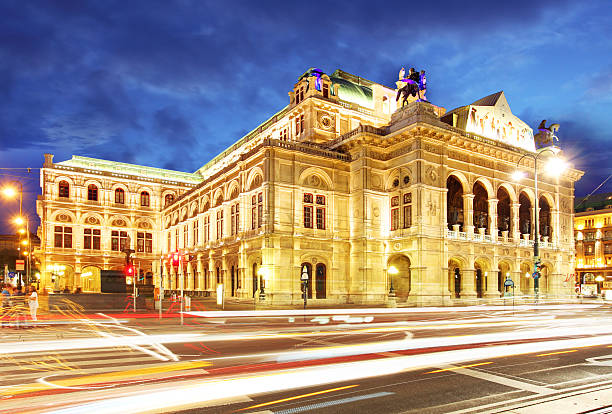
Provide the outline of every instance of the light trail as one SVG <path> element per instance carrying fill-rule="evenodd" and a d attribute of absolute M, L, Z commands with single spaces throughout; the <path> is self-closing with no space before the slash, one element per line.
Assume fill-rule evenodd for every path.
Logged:
<path fill-rule="evenodd" d="M 372 308 L 350 309 L 317 309 L 295 310 L 268 310 L 246 311 L 198 311 L 184 312 L 184 314 L 206 318 L 249 317 L 258 317 L 263 318 L 267 317 L 290 316 L 317 315 L 359 315 L 370 314 L 375 315 L 394 314 L 446 313 L 450 310 L 446 307 L 425 307 L 421 308 Z M 602 307 L 602 304 L 573 304 L 571 305 L 564 304 L 560 305 L 517 305 L 512 309 L 505 309 L 500 306 L 479 306 L 453 307 L 451 312 L 468 312 L 497 311 L 516 312 L 532 310 L 563 310 L 594 309 Z"/>
<path fill-rule="evenodd" d="M 498 345 L 480 348 L 476 351 L 472 349 L 466 349 L 423 354 L 335 364 L 268 373 L 264 375 L 254 375 L 237 378 L 220 379 L 208 381 L 199 381 L 181 385 L 173 384 L 170 389 L 149 391 L 144 395 L 131 395 L 112 397 L 97 401 L 50 411 L 54 413 L 65 414 L 92 412 L 99 414 L 122 413 L 138 413 L 156 410 L 161 411 L 196 405 L 212 400 L 219 400 L 246 395 L 251 395 L 305 388 L 333 383 L 353 381 L 364 378 L 396 374 L 401 372 L 426 368 L 431 366 L 452 365 L 476 360 L 489 359 L 582 346 L 609 345 L 612 341 L 612 335 L 575 339 L 569 339 L 508 345 Z"/>
<path fill-rule="evenodd" d="M 358 386 L 358 384 L 354 384 L 356 385 L 352 385 L 335 388 L 314 392 L 286 398 L 264 403 L 259 404 L 237 410 L 237 411 L 243 411 L 255 408 L 258 408 L 271 405 L 294 400 L 323 394 L 353 388 Z"/>

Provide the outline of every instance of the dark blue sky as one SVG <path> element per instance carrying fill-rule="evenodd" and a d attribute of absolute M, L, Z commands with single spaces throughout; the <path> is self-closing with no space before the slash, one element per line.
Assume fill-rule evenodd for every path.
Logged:
<path fill-rule="evenodd" d="M 41 167 L 45 151 L 54 153 L 56 162 L 75 154 L 192 172 L 288 103 L 288 92 L 305 69 L 315 66 L 329 73 L 338 68 L 392 87 L 401 66 L 427 70 L 429 100 L 449 110 L 495 92 L 503 89 L 514 113 L 534 128 L 544 119 L 560 123 L 560 143 L 575 166 L 587 172 L 576 188 L 576 195 L 589 194 L 612 170 L 610 135 L 612 120 L 608 113 L 612 102 L 612 4 L 608 1 L 535 1 L 405 2 L 169 1 L 0 1 L 0 167 Z M 38 179 L 37 170 L 30 177 L 26 201 L 32 214 Z M 610 184 L 600 190 L 612 191 Z M 3 200 L 0 209 L 10 206 Z"/>

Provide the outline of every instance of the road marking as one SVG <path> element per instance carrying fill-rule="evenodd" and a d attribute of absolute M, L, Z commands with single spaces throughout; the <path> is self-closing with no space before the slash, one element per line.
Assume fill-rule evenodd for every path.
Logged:
<path fill-rule="evenodd" d="M 190 362 L 173 363 L 169 365 L 141 368 L 129 370 L 116 371 L 99 374 L 69 378 L 50 382 L 43 378 L 39 379 L 37 383 L 23 384 L 4 390 L 0 390 L 0 395 L 12 395 L 45 390 L 52 388 L 75 388 L 80 389 L 78 386 L 109 382 L 126 379 L 167 372 L 172 372 L 200 368 L 211 365 L 211 363 L 206 361 L 188 361 Z"/>
<path fill-rule="evenodd" d="M 456 373 L 466 375 L 491 382 L 497 383 L 501 385 L 526 391 L 538 394 L 546 395 L 560 392 L 557 390 L 546 387 L 535 385 L 489 373 L 470 369 L 464 369 Z"/>
<path fill-rule="evenodd" d="M 486 365 L 494 363 L 492 362 L 482 362 L 484 363 L 479 363 L 461 366 L 441 369 L 430 371 L 423 374 L 426 374 L 437 373 L 447 371 L 452 371 L 472 367 Z"/>
<path fill-rule="evenodd" d="M 261 407 L 279 403 L 307 397 L 323 394 L 351 388 L 359 386 L 358 384 L 346 386 L 315 392 L 310 393 L 282 399 L 264 403 L 259 404 L 237 410 L 238 411 L 242 411 Z"/>
<path fill-rule="evenodd" d="M 548 356 L 553 355 L 563 354 L 576 352 L 579 351 L 575 349 L 573 350 L 560 351 L 556 352 L 546 353 L 536 355 L 536 357 Z"/>
<path fill-rule="evenodd" d="M 392 395 L 395 393 L 389 392 L 379 392 L 375 393 L 352 397 L 326 402 L 302 406 L 279 411 L 275 411 L 275 414 L 292 414 L 319 409 L 322 408 L 354 402 L 363 400 L 367 399 L 376 398 L 384 396 Z"/>

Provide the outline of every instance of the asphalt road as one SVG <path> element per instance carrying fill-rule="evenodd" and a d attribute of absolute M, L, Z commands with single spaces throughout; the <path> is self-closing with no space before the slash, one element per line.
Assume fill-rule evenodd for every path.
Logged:
<path fill-rule="evenodd" d="M 163 412 L 384 413 L 416 412 L 425 413 L 501 412 L 524 413 L 580 413 L 612 406 L 612 314 L 610 307 L 573 305 L 549 307 L 543 305 L 515 309 L 493 308 L 467 308 L 392 310 L 326 310 L 294 315 L 281 311 L 267 315 L 263 312 L 187 314 L 182 326 L 178 317 L 167 317 L 159 321 L 155 315 L 73 315 L 32 329 L 0 329 L 0 412 L 97 412 Z"/>

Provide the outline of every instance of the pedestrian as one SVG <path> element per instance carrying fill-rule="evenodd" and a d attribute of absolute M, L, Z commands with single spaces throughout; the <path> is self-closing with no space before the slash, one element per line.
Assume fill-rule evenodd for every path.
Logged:
<path fill-rule="evenodd" d="M 14 298 L 13 303 L 15 326 L 17 328 L 25 328 L 25 303 L 26 293 L 22 290 L 21 286 L 18 286 L 13 293 Z"/>
<path fill-rule="evenodd" d="M 8 284 L 3 284 L 1 293 L 2 297 L 2 311 L 0 316 L 2 320 L 2 327 L 9 327 L 9 321 L 10 299 L 10 293 Z"/>
<path fill-rule="evenodd" d="M 38 295 L 34 286 L 30 286 L 30 295 L 28 299 L 29 301 L 30 314 L 32 319 L 32 321 L 37 321 L 37 315 L 36 315 L 39 304 L 38 301 Z"/>

